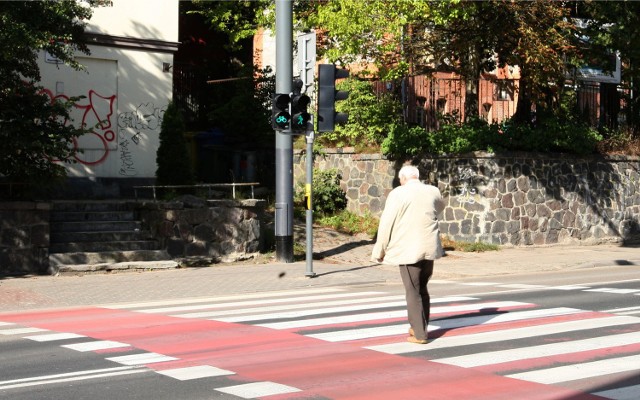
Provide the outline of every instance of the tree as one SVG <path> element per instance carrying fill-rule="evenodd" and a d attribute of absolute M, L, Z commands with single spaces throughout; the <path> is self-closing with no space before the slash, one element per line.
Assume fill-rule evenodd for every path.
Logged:
<path fill-rule="evenodd" d="M 156 174 L 156 184 L 161 185 L 189 185 L 194 183 L 194 178 L 191 163 L 184 136 L 186 130 L 183 118 L 178 108 L 174 102 L 170 102 L 164 114 L 161 126 L 159 147 L 156 156 L 157 169 Z"/>
<path fill-rule="evenodd" d="M 0 176 L 13 182 L 28 183 L 35 187 L 52 182 L 66 174 L 61 163 L 72 161 L 73 151 L 72 143 L 75 137 L 81 135 L 84 131 L 71 125 L 68 111 L 74 98 L 70 102 L 52 101 L 39 87 L 40 73 L 37 63 L 38 51 L 46 51 L 76 69 L 80 68 L 74 57 L 76 52 L 89 53 L 88 47 L 81 41 L 85 26 L 92 13 L 91 8 L 74 1 L 21 1 L 17 2 L 0 2 L 0 141 L 4 144 L 0 148 Z M 88 5 L 97 5 L 100 1 L 90 1 Z"/>
<path fill-rule="evenodd" d="M 634 128 L 637 134 L 640 129 L 640 94 L 635 86 L 640 80 L 640 24 L 638 24 L 638 15 L 640 15 L 640 2 L 622 1 L 591 1 L 573 2 L 576 16 L 585 20 L 586 24 L 581 32 L 581 37 L 588 38 L 588 42 L 585 45 L 585 59 L 599 61 L 601 65 L 607 65 L 612 53 L 617 52 L 621 59 L 622 67 L 622 85 L 629 90 L 625 93 L 626 111 L 626 117 L 628 124 Z"/>

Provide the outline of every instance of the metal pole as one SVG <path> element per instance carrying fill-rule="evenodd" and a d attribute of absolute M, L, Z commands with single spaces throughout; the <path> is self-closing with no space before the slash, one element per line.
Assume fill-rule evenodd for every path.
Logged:
<path fill-rule="evenodd" d="M 276 193 L 275 216 L 275 230 L 276 260 L 280 262 L 293 263 L 293 141 L 290 129 L 282 132 L 276 131 Z M 275 0 L 276 16 L 276 93 L 288 94 L 292 92 L 293 80 L 293 19 L 292 0 Z"/>
<path fill-rule="evenodd" d="M 310 277 L 315 277 L 316 275 L 313 271 L 313 198 L 312 194 L 313 170 L 314 159 L 313 152 L 314 133 L 313 126 L 313 119 L 311 119 L 309 123 L 306 138 L 306 183 L 305 187 L 306 207 L 306 271 L 305 276 Z"/>

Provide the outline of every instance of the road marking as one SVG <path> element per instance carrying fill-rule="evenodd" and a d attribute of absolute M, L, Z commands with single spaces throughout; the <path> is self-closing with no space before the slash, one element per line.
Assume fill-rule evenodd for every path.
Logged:
<path fill-rule="evenodd" d="M 459 284 L 470 286 L 496 286 L 500 284 L 496 282 L 495 282 L 462 282 Z"/>
<path fill-rule="evenodd" d="M 100 369 L 83 371 L 35 377 L 4 381 L 0 381 L 0 390 L 4 390 L 49 384 L 101 378 L 108 377 L 146 372 L 151 372 L 150 369 L 137 367 L 114 367 L 116 368 Z"/>
<path fill-rule="evenodd" d="M 56 341 L 70 339 L 83 338 L 87 336 L 73 333 L 54 333 L 52 334 L 45 334 L 29 336 L 23 338 L 31 340 L 38 342 L 43 342 Z"/>
<path fill-rule="evenodd" d="M 557 383 L 590 378 L 617 373 L 640 370 L 640 355 L 635 355 L 631 356 L 623 357 L 557 367 L 508 375 L 507 377 L 546 384 L 553 384 Z M 635 397 L 637 400 L 637 391 Z"/>
<path fill-rule="evenodd" d="M 521 289 L 534 289 L 545 288 L 547 287 L 543 285 L 523 284 L 501 284 L 503 285 L 498 285 L 498 287 L 508 288 Z"/>
<path fill-rule="evenodd" d="M 492 315 L 490 320 L 487 320 L 486 316 L 480 316 L 459 318 L 443 321 L 438 321 L 439 325 L 429 325 L 428 330 L 431 331 L 442 329 L 452 329 L 470 326 L 486 325 L 491 324 L 524 320 L 539 318 L 552 317 L 575 314 L 583 312 L 582 310 L 570 308 L 553 308 L 551 309 L 541 309 L 525 311 L 513 312 L 497 315 Z M 426 350 L 426 348 L 418 346 L 414 344 L 405 341 L 401 342 L 365 347 L 369 349 L 390 354 L 404 354 L 418 352 Z M 444 339 L 439 339 L 430 343 L 434 344 Z M 495 335 L 501 331 L 491 331 Z"/>
<path fill-rule="evenodd" d="M 81 352 L 104 350 L 110 349 L 128 347 L 132 347 L 128 344 L 122 343 L 114 341 L 92 341 L 90 342 L 73 344 L 63 345 L 61 347 L 67 348 Z"/>
<path fill-rule="evenodd" d="M 405 300 L 372 304 L 364 304 L 340 307 L 333 307 L 309 310 L 292 311 L 277 313 L 273 313 L 261 314 L 263 313 L 224 318 L 212 318 L 212 319 L 223 322 L 231 322 L 235 323 L 239 322 L 256 321 L 275 319 L 292 318 L 297 318 L 312 315 L 318 315 L 335 313 L 340 312 L 347 312 L 373 309 L 387 307 L 402 307 L 406 305 Z"/>
<path fill-rule="evenodd" d="M 437 340 L 430 343 L 427 350 L 431 350 L 454 347 L 511 340 L 561 333 L 615 326 L 640 323 L 640 319 L 635 317 L 613 316 L 612 317 L 598 318 L 584 320 L 570 321 L 518 328 L 487 332 L 448 337 L 442 337 Z"/>
<path fill-rule="evenodd" d="M 15 326 L 15 323 L 3 322 L 0 321 L 0 327 L 7 326 Z"/>
<path fill-rule="evenodd" d="M 206 365 L 197 366 L 156 371 L 157 373 L 177 379 L 181 381 L 205 378 L 210 377 L 226 376 L 235 374 L 235 372 Z"/>
<path fill-rule="evenodd" d="M 622 313 L 628 311 L 633 311 L 640 310 L 640 306 L 635 306 L 633 307 L 616 308 L 614 309 L 604 310 L 601 312 L 608 313 Z"/>
<path fill-rule="evenodd" d="M 297 318 L 312 315 L 317 315 L 344 312 L 359 311 L 379 308 L 402 307 L 406 307 L 406 300 L 401 301 L 381 303 L 370 305 L 358 305 L 342 307 L 324 308 L 320 309 L 284 312 L 280 313 L 258 314 L 226 318 L 216 318 L 215 320 L 226 322 L 236 322 L 257 321 L 274 319 Z M 440 313 L 450 313 L 463 311 L 478 310 L 486 308 L 495 308 L 525 306 L 529 306 L 529 303 L 525 303 L 509 301 L 491 302 L 475 304 L 468 304 L 451 306 L 433 307 L 431 311 L 433 314 Z"/>
<path fill-rule="evenodd" d="M 534 346 L 498 351 L 471 354 L 460 356 L 437 359 L 431 361 L 468 368 L 509 362 L 533 358 L 538 358 L 563 354 L 567 354 L 633 344 L 640 342 L 640 332 L 634 332 L 623 334 L 606 336 Z"/>
<path fill-rule="evenodd" d="M 341 300 L 318 302 L 310 303 L 303 298 L 299 299 L 300 304 L 291 304 L 267 307 L 257 307 L 242 309 L 237 309 L 201 312 L 197 313 L 175 314 L 170 316 L 184 318 L 211 318 L 232 315 L 271 312 L 283 310 L 302 309 L 316 306 L 320 306 L 324 307 L 351 304 L 356 304 L 371 303 L 379 301 L 394 300 L 405 300 L 405 295 L 393 295 L 395 296 L 374 297 L 345 300 Z M 266 304 L 263 302 L 258 302 L 255 304 Z"/>
<path fill-rule="evenodd" d="M 258 326 L 274 329 L 288 329 L 326 325 L 345 323 L 361 322 L 379 319 L 385 319 L 406 317 L 406 310 L 399 310 L 395 311 L 391 311 L 374 313 L 354 314 L 339 316 L 319 318 L 288 321 L 260 324 Z M 448 298 L 440 298 L 432 300 L 432 304 L 454 301 L 465 301 L 476 300 L 475 298 L 465 297 L 450 297 Z M 324 307 L 335 304 L 332 301 L 320 304 Z M 252 312 L 268 311 L 260 308 L 256 308 Z M 393 298 L 404 299 L 405 295 L 393 296 Z M 304 308 L 302 307 L 290 307 L 282 309 L 289 310 L 295 308 Z M 273 308 L 267 308 L 271 311 L 274 311 Z M 343 301 L 337 304 L 345 304 Z M 376 299 L 371 299 L 371 301 L 376 301 Z"/>
<path fill-rule="evenodd" d="M 21 335 L 40 332 L 44 332 L 48 330 L 45 329 L 35 328 L 15 328 L 11 329 L 1 329 L 0 331 L 0 335 Z"/>
<path fill-rule="evenodd" d="M 358 293 L 347 293 L 329 294 L 310 296 L 291 297 L 272 299 L 259 299 L 251 301 L 245 301 L 221 303 L 212 303 L 195 306 L 181 307 L 173 307 L 165 308 L 136 310 L 137 312 L 150 313 L 167 313 L 198 310 L 223 308 L 236 307 L 236 313 L 241 308 L 249 306 L 275 304 L 300 302 L 305 304 L 309 303 L 313 300 L 324 300 L 334 298 L 338 299 L 343 298 L 362 297 L 383 295 L 385 293 L 377 292 L 362 292 Z M 181 314 L 185 316 L 190 314 Z M 199 313 L 193 313 L 196 315 Z"/>
<path fill-rule="evenodd" d="M 178 360 L 178 358 L 167 356 L 160 354 L 150 352 L 146 353 L 106 358 L 107 360 L 119 363 L 125 365 L 143 365 L 167 361 L 173 361 Z"/>
<path fill-rule="evenodd" d="M 549 289 L 560 290 L 564 290 L 568 291 L 573 290 L 582 290 L 591 288 L 589 286 L 569 285 L 564 285 L 562 286 L 552 286 L 547 288 Z"/>
<path fill-rule="evenodd" d="M 299 392 L 302 390 L 293 387 L 271 382 L 255 382 L 253 383 L 245 384 L 214 389 L 223 393 L 224 393 L 233 395 L 247 399 L 252 399 L 275 395 Z"/>
<path fill-rule="evenodd" d="M 302 295 L 312 293 L 327 293 L 344 291 L 344 289 L 338 288 L 319 288 L 315 289 L 305 289 L 299 290 L 250 293 L 235 295 L 222 296 L 198 298 L 193 298 L 170 300 L 151 301 L 145 302 L 130 303 L 118 304 L 120 303 L 100 305 L 101 308 L 118 309 L 133 309 L 147 307 L 178 305 L 202 303 L 216 301 L 220 301 L 243 300 L 255 298 L 262 299 L 273 297 L 296 295 Z"/>
<path fill-rule="evenodd" d="M 636 293 L 640 292 L 640 289 L 628 289 L 608 288 L 600 288 L 596 289 L 591 289 L 585 290 L 583 291 L 590 292 L 600 292 L 604 293 L 621 294 L 627 294 Z"/>

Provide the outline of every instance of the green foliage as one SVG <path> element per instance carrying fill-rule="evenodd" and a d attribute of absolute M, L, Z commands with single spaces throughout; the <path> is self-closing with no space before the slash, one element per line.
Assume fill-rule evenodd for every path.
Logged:
<path fill-rule="evenodd" d="M 498 251 L 501 249 L 498 245 L 481 242 L 466 242 L 462 241 L 458 242 L 453 240 L 447 236 L 443 236 L 441 237 L 443 249 L 450 251 L 475 252 L 494 251 Z"/>
<path fill-rule="evenodd" d="M 540 116 L 537 126 L 517 124 L 510 120 L 500 124 L 488 124 L 483 120 L 476 118 L 462 124 L 444 124 L 438 131 L 428 132 L 418 127 L 399 126 L 389 134 L 381 146 L 381 151 L 390 158 L 399 159 L 424 154 L 458 154 L 478 151 L 499 152 L 503 151 L 558 152 L 584 155 L 593 153 L 602 137 L 596 130 L 581 122 L 577 118 L 564 115 Z"/>
<path fill-rule="evenodd" d="M 69 112 L 72 102 L 76 100 L 52 102 L 37 83 L 40 79 L 40 72 L 37 63 L 38 51 L 45 50 L 77 70 L 81 67 L 74 58 L 76 52 L 88 53 L 88 49 L 82 38 L 86 21 L 91 15 L 91 8 L 74 1 L 21 1 L 17 2 L 0 2 L 0 140 L 3 144 L 0 148 L 0 175 L 13 182 L 26 183 L 37 189 L 53 183 L 67 175 L 62 164 L 74 162 L 73 140 L 86 131 L 68 124 Z M 92 1 L 88 4 L 93 5 L 97 1 Z"/>
<path fill-rule="evenodd" d="M 398 159 L 407 156 L 414 156 L 424 152 L 431 147 L 430 135 L 425 129 L 418 126 L 410 127 L 404 124 L 394 124 L 391 128 L 388 135 L 381 144 L 381 150 L 383 154 L 393 159 Z"/>
<path fill-rule="evenodd" d="M 340 101 L 336 103 L 337 111 L 349 113 L 348 123 L 343 126 L 337 126 L 334 132 L 323 133 L 318 139 L 321 143 L 334 145 L 340 147 L 355 145 L 360 148 L 377 147 L 384 139 L 389 131 L 400 119 L 401 111 L 399 102 L 389 93 L 384 93 L 378 96 L 374 92 L 370 83 L 353 79 L 347 79 L 337 85 L 339 90 L 349 91 L 349 96 L 346 101 Z"/>
<path fill-rule="evenodd" d="M 269 68 L 261 71 L 255 71 L 251 69 L 246 69 L 240 72 L 239 80 L 215 85 L 212 89 L 212 95 L 210 109 L 214 110 L 209 115 L 211 125 L 221 128 L 227 134 L 242 138 L 245 142 L 254 143 L 267 142 L 272 144 L 274 132 L 271 126 L 271 95 L 275 90 L 275 77 Z"/>
<path fill-rule="evenodd" d="M 347 199 L 346 194 L 340 186 L 341 175 L 337 169 L 319 170 L 314 168 L 312 183 L 313 210 L 324 215 L 330 215 L 345 209 L 347 205 Z M 305 199 L 305 185 L 301 183 L 296 190 L 295 197 L 297 203 L 304 203 Z"/>
<path fill-rule="evenodd" d="M 157 169 L 156 174 L 156 184 L 161 185 L 189 185 L 194 183 L 194 177 L 184 135 L 185 131 L 185 125 L 181 114 L 177 106 L 172 102 L 170 102 L 164 114 L 161 126 L 160 137 L 160 144 L 156 156 Z"/>

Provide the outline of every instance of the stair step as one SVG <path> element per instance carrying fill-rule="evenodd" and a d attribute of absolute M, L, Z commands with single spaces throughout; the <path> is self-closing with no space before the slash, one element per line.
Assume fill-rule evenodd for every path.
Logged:
<path fill-rule="evenodd" d="M 135 211 L 105 211 L 91 212 L 79 211 L 59 212 L 57 210 L 51 213 L 51 222 L 63 222 L 96 221 L 133 221 L 135 218 Z"/>
<path fill-rule="evenodd" d="M 141 226 L 141 221 L 84 221 L 82 222 L 58 222 L 51 225 L 51 232 L 94 232 L 99 231 L 103 232 L 105 231 L 109 232 L 132 231 L 140 230 Z"/>
<path fill-rule="evenodd" d="M 91 241 L 87 242 L 79 242 L 57 243 L 51 244 L 49 250 L 50 254 L 67 253 L 90 252 L 117 251 L 135 251 L 158 250 L 159 246 L 158 242 L 149 240 L 142 240 L 138 241 L 117 241 L 95 242 Z"/>
<path fill-rule="evenodd" d="M 49 262 L 52 270 L 58 273 L 156 269 L 161 268 L 177 268 L 177 263 L 172 260 L 166 250 L 160 249 L 160 244 L 149 231 L 141 229 L 143 224 L 137 220 L 136 202 L 129 201 L 57 201 L 52 203 L 50 230 Z"/>
<path fill-rule="evenodd" d="M 132 261 L 112 263 L 84 264 L 61 265 L 57 267 L 57 273 L 63 274 L 78 273 L 104 272 L 121 271 L 137 271 L 180 268 L 180 266 L 177 262 L 169 260 L 161 260 L 157 261 Z"/>
<path fill-rule="evenodd" d="M 170 261 L 171 258 L 167 252 L 163 250 L 141 250 L 137 251 L 115 251 L 93 252 L 58 253 L 49 255 L 49 261 L 51 266 L 55 268 L 59 268 L 63 265 L 95 265 L 108 263 L 137 262 L 162 261 Z"/>
<path fill-rule="evenodd" d="M 135 202 L 129 201 L 101 201 L 56 201 L 52 202 L 52 212 L 102 212 L 125 211 L 132 211 L 135 207 Z"/>

